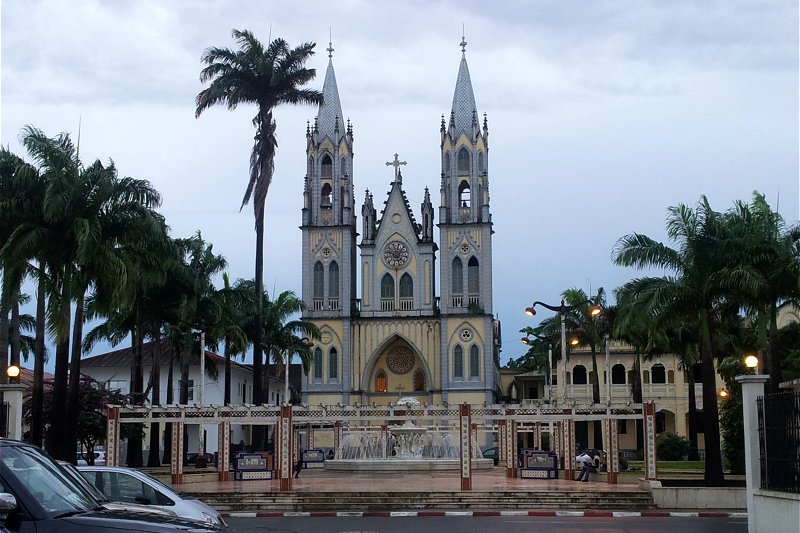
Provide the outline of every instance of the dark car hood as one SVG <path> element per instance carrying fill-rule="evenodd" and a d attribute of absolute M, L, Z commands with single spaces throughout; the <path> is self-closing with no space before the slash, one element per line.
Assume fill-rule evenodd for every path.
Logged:
<path fill-rule="evenodd" d="M 174 517 L 166 517 L 154 514 L 138 513 L 114 510 L 96 510 L 61 519 L 72 524 L 98 528 L 102 527 L 109 531 L 157 531 L 228 532 L 230 529 L 217 525 L 210 524 Z"/>

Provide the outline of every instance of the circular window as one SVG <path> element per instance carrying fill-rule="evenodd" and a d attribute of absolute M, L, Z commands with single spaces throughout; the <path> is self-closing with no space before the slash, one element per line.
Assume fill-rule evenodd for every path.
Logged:
<path fill-rule="evenodd" d="M 470 246 L 467 244 L 465 243 L 461 245 L 461 253 L 464 254 L 470 253 L 469 252 L 470 250 Z"/>
<path fill-rule="evenodd" d="M 460 334 L 462 340 L 467 341 L 471 340 L 472 336 L 472 332 L 468 329 L 463 329 Z"/>
<path fill-rule="evenodd" d="M 406 374 L 414 367 L 415 357 L 411 351 L 405 348 L 398 348 L 389 353 L 387 357 L 387 366 L 394 374 Z"/>

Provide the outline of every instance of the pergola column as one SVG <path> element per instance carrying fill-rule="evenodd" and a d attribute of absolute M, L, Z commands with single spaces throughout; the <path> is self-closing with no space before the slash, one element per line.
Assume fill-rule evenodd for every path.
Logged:
<path fill-rule="evenodd" d="M 607 443 L 607 455 L 606 459 L 607 471 L 607 483 L 616 485 L 619 468 L 619 461 L 618 432 L 617 419 L 607 419 L 603 421 L 605 440 Z"/>
<path fill-rule="evenodd" d="M 498 464 L 505 464 L 506 460 L 507 421 L 504 419 L 498 420 Z"/>
<path fill-rule="evenodd" d="M 292 407 L 289 405 L 283 405 L 280 409 L 280 416 L 276 430 L 278 435 L 276 450 L 277 454 L 279 485 L 279 491 L 291 491 L 292 468 L 293 442 Z"/>
<path fill-rule="evenodd" d="M 564 470 L 565 466 L 563 451 L 563 421 L 557 421 L 552 425 L 553 429 L 553 434 L 551 440 L 557 458 L 560 462 L 559 469 Z"/>
<path fill-rule="evenodd" d="M 459 419 L 460 437 L 461 480 L 461 490 L 472 490 L 471 459 L 471 406 L 465 403 L 460 405 L 460 415 Z"/>
<path fill-rule="evenodd" d="M 533 445 L 536 450 L 541 450 L 541 427 L 539 422 L 535 422 L 533 425 Z"/>
<path fill-rule="evenodd" d="M 171 462 L 170 460 L 171 479 L 173 484 L 183 484 L 184 436 L 185 426 L 184 422 L 172 422 Z"/>
<path fill-rule="evenodd" d="M 655 442 L 656 438 L 655 415 L 656 417 L 655 403 L 652 402 L 643 404 L 644 428 L 644 440 L 645 452 L 644 456 L 645 464 L 645 479 L 654 480 L 657 478 L 656 462 L 656 446 Z"/>
<path fill-rule="evenodd" d="M 106 464 L 110 466 L 119 466 L 119 438 L 120 428 L 119 415 L 120 417 L 119 407 L 108 407 L 107 412 L 107 422 L 106 445 L 107 453 Z"/>
<path fill-rule="evenodd" d="M 313 449 L 315 448 L 314 439 L 314 429 L 312 424 L 308 422 L 307 427 L 307 449 Z"/>
<path fill-rule="evenodd" d="M 228 481 L 230 473 L 230 435 L 231 425 L 229 421 L 225 421 L 218 424 L 218 461 L 217 465 L 218 469 L 218 481 Z"/>
<path fill-rule="evenodd" d="M 574 479 L 575 465 L 575 442 L 574 421 L 571 415 L 572 414 L 571 410 L 564 410 L 567 417 L 563 422 L 563 433 L 564 471 L 565 479 L 569 480 Z"/>
<path fill-rule="evenodd" d="M 517 476 L 518 465 L 517 424 L 513 417 L 514 413 L 514 409 L 508 409 L 507 414 L 511 416 L 506 421 L 506 435 L 505 450 L 506 476 L 509 478 L 516 478 Z"/>

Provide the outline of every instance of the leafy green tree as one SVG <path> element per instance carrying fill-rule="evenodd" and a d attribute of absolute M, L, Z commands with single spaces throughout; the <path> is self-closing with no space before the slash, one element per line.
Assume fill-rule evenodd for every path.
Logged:
<path fill-rule="evenodd" d="M 241 208 L 253 199 L 256 237 L 255 272 L 256 323 L 261 324 L 265 322 L 263 314 L 263 253 L 265 200 L 273 176 L 276 145 L 276 126 L 272 111 L 277 107 L 286 104 L 321 104 L 323 95 L 318 91 L 302 88 L 316 76 L 316 70 L 304 67 L 306 61 L 313 55 L 315 44 L 310 42 L 293 49 L 282 38 L 273 39 L 266 47 L 249 31 L 233 30 L 232 35 L 239 46 L 238 50 L 212 47 L 205 50 L 201 59 L 205 65 L 200 76 L 201 82 L 211 84 L 196 96 L 196 117 L 212 106 L 223 104 L 232 110 L 242 103 L 255 105 L 257 109 L 253 122 L 256 129 L 255 140 L 250 159 L 250 173 Z M 253 402 L 259 404 L 264 402 L 262 346 L 261 328 L 255 328 L 253 367 L 254 377 Z M 256 433 L 257 441 L 263 431 L 257 425 Z"/>

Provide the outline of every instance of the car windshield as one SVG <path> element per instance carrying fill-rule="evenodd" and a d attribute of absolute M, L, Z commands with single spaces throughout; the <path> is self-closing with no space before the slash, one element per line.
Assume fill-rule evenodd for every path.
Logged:
<path fill-rule="evenodd" d="M 167 491 L 178 495 L 185 499 L 186 499 L 186 493 L 180 491 L 171 486 L 168 485 L 148 474 L 144 472 L 140 472 L 140 474 L 148 478 L 149 482 L 154 486 L 159 488 L 163 491 Z"/>
<path fill-rule="evenodd" d="M 95 499 L 104 504 L 110 501 L 110 499 L 98 489 L 94 486 L 86 481 L 74 465 L 73 464 L 59 461 L 60 466 L 64 469 L 73 482 L 84 490 L 89 492 Z"/>
<path fill-rule="evenodd" d="M 21 482 L 51 517 L 82 512 L 96 508 L 99 504 L 80 488 L 50 459 L 35 448 L 26 446 L 4 446 L 0 455 L 0 461 L 7 470 Z"/>

